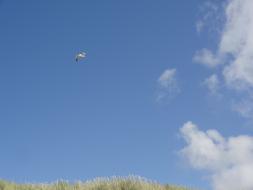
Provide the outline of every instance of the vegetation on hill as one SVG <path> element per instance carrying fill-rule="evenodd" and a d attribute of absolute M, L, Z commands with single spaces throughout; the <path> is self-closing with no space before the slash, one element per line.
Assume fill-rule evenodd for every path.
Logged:
<path fill-rule="evenodd" d="M 125 177 L 127 178 L 119 177 L 114 177 L 110 178 L 98 178 L 94 180 L 91 181 L 81 182 L 70 183 L 65 181 L 59 181 L 54 183 L 46 184 L 19 184 L 2 180 L 0 180 L 0 190 L 187 190 L 186 188 L 167 185 L 163 185 L 153 182 L 150 181 L 140 177 Z"/>

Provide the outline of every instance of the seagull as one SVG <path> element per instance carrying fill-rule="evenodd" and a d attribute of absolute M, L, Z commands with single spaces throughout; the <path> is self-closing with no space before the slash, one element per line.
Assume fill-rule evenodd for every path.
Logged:
<path fill-rule="evenodd" d="M 86 53 L 84 52 L 80 52 L 75 56 L 75 60 L 76 62 L 80 61 L 80 60 L 85 58 L 86 57 Z"/>

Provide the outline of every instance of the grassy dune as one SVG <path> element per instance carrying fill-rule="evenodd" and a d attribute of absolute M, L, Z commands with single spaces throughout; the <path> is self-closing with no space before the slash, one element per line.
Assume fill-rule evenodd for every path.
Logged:
<path fill-rule="evenodd" d="M 128 177 L 124 178 L 120 177 L 114 177 L 110 178 L 98 178 L 94 180 L 90 181 L 82 182 L 70 183 L 63 181 L 59 181 L 55 183 L 47 184 L 18 184 L 1 180 L 0 181 L 0 190 L 190 190 L 185 188 L 167 185 L 163 185 L 138 177 Z"/>

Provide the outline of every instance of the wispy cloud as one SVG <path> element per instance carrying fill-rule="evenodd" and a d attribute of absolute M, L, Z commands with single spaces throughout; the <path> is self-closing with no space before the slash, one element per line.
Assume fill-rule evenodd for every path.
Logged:
<path fill-rule="evenodd" d="M 204 65 L 208 67 L 213 68 L 222 63 L 221 59 L 215 55 L 209 50 L 204 48 L 204 49 L 197 51 L 194 56 L 193 59 L 194 62 Z"/>
<path fill-rule="evenodd" d="M 220 8 L 209 0 L 207 4 L 210 9 L 214 12 L 220 11 L 221 13 L 217 15 L 224 15 L 224 22 L 219 22 L 221 30 L 218 37 L 217 48 L 212 50 L 206 48 L 196 51 L 193 60 L 210 68 L 214 68 L 220 65 L 220 69 L 216 69 L 216 76 L 220 76 L 224 82 L 224 86 L 227 90 L 231 90 L 236 93 L 241 91 L 241 97 L 244 96 L 239 102 L 233 104 L 233 110 L 238 111 L 242 116 L 253 117 L 253 111 L 248 111 L 252 109 L 247 105 L 253 105 L 251 97 L 253 93 L 253 22 L 253 13 L 252 9 L 253 5 L 253 0 L 227 0 L 226 3 L 221 5 Z M 205 19 L 201 20 L 203 26 L 212 14 L 207 11 Z M 209 79 L 206 84 L 214 84 L 214 77 L 212 83 Z M 245 102 L 248 102 L 246 106 Z M 228 94 L 234 93 L 232 92 Z"/>
<path fill-rule="evenodd" d="M 224 10 L 225 14 L 226 22 L 224 23 L 222 32 L 220 34 L 220 40 L 217 46 L 217 50 L 215 50 L 215 54 L 210 50 L 204 49 L 197 51 L 194 57 L 194 60 L 210 67 L 216 66 L 222 63 L 224 64 L 223 73 L 225 79 L 227 84 L 232 88 L 240 89 L 248 87 L 253 87 L 253 46 L 253 13 L 252 9 L 253 5 L 253 1 L 249 0 L 230 0 Z"/>
<path fill-rule="evenodd" d="M 253 190 L 253 182 L 252 178 L 253 174 L 253 137 L 245 135 L 238 136 L 234 137 L 225 138 L 216 130 L 211 130 L 203 131 L 199 130 L 197 126 L 193 123 L 189 121 L 183 125 L 183 126 L 180 130 L 181 134 L 185 141 L 186 145 L 181 151 L 181 153 L 187 160 L 192 167 L 199 170 L 203 170 L 207 171 L 213 186 L 214 190 L 237 190 L 241 189 L 246 190 Z"/>
<path fill-rule="evenodd" d="M 253 0 L 231 0 L 228 5 L 226 9 L 226 13 L 227 21 L 224 30 L 222 34 L 221 39 L 219 46 L 219 51 L 223 54 L 225 54 L 232 57 L 232 60 L 227 60 L 228 64 L 224 69 L 223 73 L 228 85 L 232 87 L 238 88 L 245 87 L 253 87 L 253 25 L 253 13 L 252 9 L 253 5 Z"/>
<path fill-rule="evenodd" d="M 242 116 L 246 118 L 252 119 L 253 113 L 253 97 L 251 96 L 246 96 L 248 97 L 244 97 L 240 100 L 236 101 L 235 100 L 232 106 L 232 109 L 237 112 Z"/>
<path fill-rule="evenodd" d="M 174 85 L 175 83 L 175 81 L 176 69 L 168 69 L 164 71 L 161 75 L 158 80 L 159 85 L 164 88 L 168 88 Z"/>
<path fill-rule="evenodd" d="M 203 84 L 208 88 L 209 92 L 211 95 L 220 96 L 219 90 L 220 88 L 220 82 L 217 75 L 215 74 L 212 75 L 204 80 Z"/>
<path fill-rule="evenodd" d="M 204 22 L 202 20 L 198 20 L 196 23 L 196 29 L 198 33 L 202 32 L 202 31 L 204 27 Z"/>
<path fill-rule="evenodd" d="M 180 92 L 180 87 L 179 89 L 178 83 L 176 77 L 176 69 L 166 69 L 160 76 L 157 81 L 158 83 L 158 90 L 157 101 L 166 100 L 168 100 L 172 98 Z"/>
<path fill-rule="evenodd" d="M 206 29 L 208 29 L 208 31 L 212 33 L 216 32 L 220 30 L 219 24 L 223 21 L 222 12 L 221 10 L 223 6 L 221 6 L 217 5 L 221 3 L 220 0 L 206 0 L 200 7 L 200 17 L 197 21 L 195 27 L 196 25 L 196 30 L 199 34 Z"/>

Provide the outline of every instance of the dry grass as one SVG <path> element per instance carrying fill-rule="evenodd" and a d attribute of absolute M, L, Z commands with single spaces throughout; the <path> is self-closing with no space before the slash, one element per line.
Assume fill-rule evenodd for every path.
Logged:
<path fill-rule="evenodd" d="M 187 190 L 186 188 L 167 185 L 163 185 L 147 180 L 143 178 L 134 176 L 129 176 L 131 177 L 122 177 L 102 178 L 98 178 L 94 180 L 90 181 L 82 182 L 70 183 L 63 181 L 59 181 L 55 183 L 49 184 L 18 184 L 1 180 L 0 181 L 0 190 Z"/>

